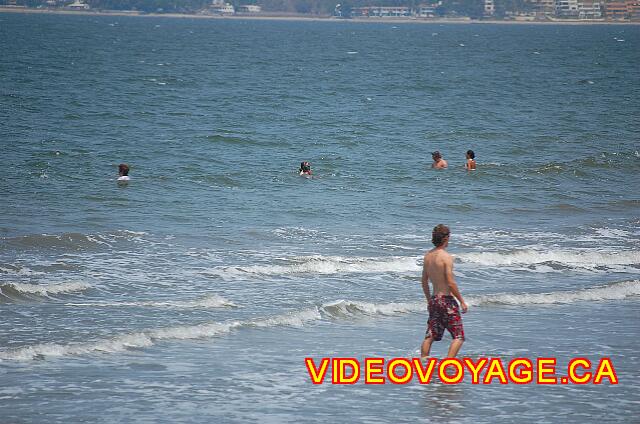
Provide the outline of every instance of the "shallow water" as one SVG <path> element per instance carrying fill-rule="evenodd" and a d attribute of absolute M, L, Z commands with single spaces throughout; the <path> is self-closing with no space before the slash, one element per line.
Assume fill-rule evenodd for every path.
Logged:
<path fill-rule="evenodd" d="M 0 140 L 4 177 L 0 181 L 0 311 L 5 330 L 0 333 L 0 405 L 8 422 L 132 421 L 141 422 L 261 422 L 390 421 L 511 422 L 517 418 L 532 422 L 626 421 L 640 412 L 636 370 L 640 316 L 639 109 L 640 30 L 634 26 L 587 26 L 399 25 L 328 22 L 313 23 L 0 14 L 0 50 Z M 450 225 L 457 280 L 472 309 L 465 317 L 464 356 L 556 356 L 562 365 L 574 356 L 611 357 L 621 382 L 616 386 L 488 386 L 456 385 L 312 386 L 303 363 L 306 356 L 417 356 L 427 317 L 419 283 L 421 256 L 430 246 L 430 229 L 440 221 Z M 450 163 L 448 171 L 429 170 L 431 151 L 438 149 Z M 131 164 L 131 183 L 119 186 L 114 180 L 118 162 Z M 461 168 L 467 148 L 475 149 L 479 169 L 469 174 Z M 302 160 L 312 161 L 314 179 L 300 178 L 295 171 Z M 435 355 L 445 355 L 449 336 L 433 347 Z"/>

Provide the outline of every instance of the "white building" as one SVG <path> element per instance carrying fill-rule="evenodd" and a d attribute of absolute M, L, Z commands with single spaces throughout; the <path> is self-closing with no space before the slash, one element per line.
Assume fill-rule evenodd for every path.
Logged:
<path fill-rule="evenodd" d="M 555 15 L 556 11 L 556 7 L 555 0 L 532 0 L 535 8 L 536 15 L 542 17 L 546 16 Z"/>
<path fill-rule="evenodd" d="M 495 11 L 495 7 L 494 0 L 484 0 L 484 15 L 489 16 L 490 16 L 494 15 Z"/>
<path fill-rule="evenodd" d="M 257 5 L 242 5 L 238 7 L 238 12 L 251 13 L 260 13 L 261 11 L 261 6 Z"/>
<path fill-rule="evenodd" d="M 424 5 L 419 5 L 417 9 L 416 10 L 416 16 L 422 18 L 431 18 L 435 17 L 435 6 L 433 5 L 426 5 L 422 4 Z"/>
<path fill-rule="evenodd" d="M 597 0 L 580 0 L 578 3 L 578 19 L 600 19 L 603 17 L 602 8 L 603 5 Z"/>
<path fill-rule="evenodd" d="M 86 10 L 90 8 L 88 4 L 84 4 L 82 0 L 75 0 L 73 3 L 66 6 L 67 9 L 76 10 Z"/>
<path fill-rule="evenodd" d="M 235 14 L 235 10 L 234 6 L 229 3 L 224 3 L 223 0 L 213 0 L 210 8 L 211 12 L 223 15 L 231 15 Z"/>
<path fill-rule="evenodd" d="M 563 17 L 578 17 L 579 12 L 578 7 L 578 0 L 556 0 L 556 15 Z"/>

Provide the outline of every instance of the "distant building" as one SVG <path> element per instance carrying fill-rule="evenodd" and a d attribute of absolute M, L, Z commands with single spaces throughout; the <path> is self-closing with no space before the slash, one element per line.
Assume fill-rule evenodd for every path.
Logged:
<path fill-rule="evenodd" d="M 556 0 L 556 14 L 558 17 L 573 18 L 577 18 L 579 14 L 578 5 L 578 0 Z"/>
<path fill-rule="evenodd" d="M 631 0 L 621 1 L 610 1 L 605 3 L 604 8 L 604 13 L 607 19 L 614 20 L 627 20 L 627 19 L 636 21 L 640 20 L 640 0 Z"/>
<path fill-rule="evenodd" d="M 628 2 L 627 6 L 628 8 L 629 19 L 633 20 L 634 21 L 640 21 L 640 1 L 631 1 L 633 2 Z"/>
<path fill-rule="evenodd" d="M 437 5 L 434 5 L 422 4 L 417 7 L 415 14 L 417 17 L 424 18 L 432 18 L 436 16 L 435 12 Z"/>
<path fill-rule="evenodd" d="M 628 15 L 627 2 L 621 1 L 611 1 L 606 3 L 605 8 L 605 14 L 608 19 L 615 20 L 622 20 L 627 19 Z"/>
<path fill-rule="evenodd" d="M 408 17 L 412 16 L 410 7 L 398 6 L 391 7 L 375 6 L 370 6 L 366 7 L 352 8 L 351 13 L 353 17 Z"/>
<path fill-rule="evenodd" d="M 578 5 L 578 19 L 602 19 L 603 16 L 602 11 L 602 3 L 598 0 L 579 0 Z"/>
<path fill-rule="evenodd" d="M 224 3 L 223 0 L 212 0 L 211 7 L 210 5 L 210 10 L 212 13 L 224 15 L 231 15 L 235 14 L 235 10 L 234 6 L 229 3 Z"/>
<path fill-rule="evenodd" d="M 238 7 L 238 12 L 247 13 L 260 13 L 261 11 L 261 6 L 257 5 L 242 5 Z"/>
<path fill-rule="evenodd" d="M 484 0 L 484 15 L 486 16 L 490 16 L 494 15 L 495 11 L 495 7 L 494 0 Z"/>
<path fill-rule="evenodd" d="M 87 10 L 91 7 L 89 5 L 85 3 L 84 4 L 82 0 L 75 0 L 74 2 L 64 7 L 67 9 L 74 10 Z"/>
<path fill-rule="evenodd" d="M 534 12 L 536 16 L 541 18 L 549 16 L 554 16 L 556 13 L 556 4 L 555 0 L 533 0 L 532 3 L 534 8 Z"/>

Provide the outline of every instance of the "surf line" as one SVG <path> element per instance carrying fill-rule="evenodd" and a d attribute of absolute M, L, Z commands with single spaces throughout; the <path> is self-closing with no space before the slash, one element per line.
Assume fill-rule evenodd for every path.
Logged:
<path fill-rule="evenodd" d="M 415 375 L 419 384 L 431 384 L 435 379 L 444 384 L 460 384 L 464 379 L 467 372 L 471 377 L 471 383 L 475 385 L 487 385 L 496 382 L 500 384 L 538 384 L 542 385 L 573 384 L 601 384 L 605 378 L 613 385 L 618 384 L 618 378 L 611 359 L 607 357 L 600 358 L 595 369 L 591 360 L 584 357 L 573 358 L 568 363 L 565 376 L 556 375 L 557 359 L 552 357 L 531 359 L 522 357 L 513 359 L 505 366 L 501 358 L 492 358 L 482 357 L 475 360 L 468 358 L 447 358 L 441 360 L 437 358 L 393 358 L 388 361 L 380 357 L 368 357 L 362 362 L 355 358 L 343 357 L 329 358 L 323 357 L 317 366 L 313 358 L 307 357 L 304 362 L 311 381 L 314 385 L 324 384 L 329 368 L 331 368 L 331 384 L 340 385 L 356 384 L 363 376 L 364 384 L 406 384 L 412 381 Z"/>

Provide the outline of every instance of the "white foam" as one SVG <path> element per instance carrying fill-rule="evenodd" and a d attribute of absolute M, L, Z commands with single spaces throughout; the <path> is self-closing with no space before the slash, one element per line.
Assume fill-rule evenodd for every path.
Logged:
<path fill-rule="evenodd" d="M 473 295 L 465 296 L 465 301 L 471 306 L 479 306 L 495 304 L 510 305 L 531 305 L 572 303 L 583 301 L 598 301 L 619 300 L 635 296 L 640 296 L 640 280 L 631 280 L 595 287 L 571 291 L 560 291 L 536 294 L 523 293 L 519 294 L 503 294 Z M 335 319 L 347 317 L 371 315 L 393 316 L 407 313 L 426 312 L 427 308 L 426 301 L 383 303 L 379 304 L 348 300 L 339 300 L 322 304 L 321 311 L 329 317 Z"/>
<path fill-rule="evenodd" d="M 249 325 L 260 327 L 288 326 L 301 327 L 310 322 L 322 319 L 319 309 L 317 307 L 295 312 L 296 311 L 267 318 L 255 320 L 250 322 Z"/>
<path fill-rule="evenodd" d="M 376 315 L 391 316 L 405 313 L 418 312 L 426 310 L 426 302 L 387 303 L 381 304 L 348 300 L 338 300 L 333 302 L 329 302 L 322 305 L 322 311 L 332 318 L 339 318 L 363 315 Z"/>
<path fill-rule="evenodd" d="M 0 291 L 1 293 L 3 288 L 9 288 L 24 294 L 33 294 L 43 296 L 54 294 L 68 293 L 75 292 L 80 292 L 91 288 L 91 285 L 81 282 L 69 282 L 65 283 L 61 283 L 41 284 L 37 285 L 33 284 L 17 283 L 8 283 L 0 284 Z"/>
<path fill-rule="evenodd" d="M 198 308 L 210 308 L 233 307 L 237 307 L 237 305 L 231 301 L 221 296 L 213 294 L 215 295 L 208 295 L 196 300 L 174 301 L 151 301 L 129 302 L 84 302 L 80 303 L 76 302 L 71 302 L 65 304 L 71 306 L 100 307 L 144 307 L 167 308 L 183 309 Z"/>
<path fill-rule="evenodd" d="M 47 357 L 56 357 L 87 354 L 95 352 L 114 353 L 124 351 L 130 348 L 141 348 L 153 345 L 151 338 L 146 333 L 136 333 L 118 336 L 112 339 L 104 340 L 93 343 L 87 343 L 59 344 L 51 343 L 34 345 L 8 351 L 0 352 L 0 361 L 6 360 L 23 361 Z"/>
<path fill-rule="evenodd" d="M 287 326 L 299 327 L 309 322 L 321 319 L 320 312 L 317 308 L 288 313 L 266 318 L 242 321 L 218 322 L 201 324 L 189 326 L 178 326 L 147 330 L 139 332 L 114 336 L 108 339 L 81 343 L 58 344 L 54 343 L 41 344 L 4 351 L 0 351 L 0 361 L 24 361 L 48 357 L 74 356 L 95 353 L 117 353 L 132 349 L 150 347 L 157 341 L 166 340 L 189 340 L 215 337 L 226 334 L 239 327 L 264 327 Z"/>
<path fill-rule="evenodd" d="M 598 266 L 619 265 L 640 265 L 640 251 L 605 252 L 595 251 L 547 251 L 524 250 L 520 251 L 501 253 L 497 252 L 463 253 L 455 256 L 463 262 L 474 263 L 487 266 L 514 265 L 532 265 L 552 262 L 557 263 L 571 267 L 582 268 L 594 268 Z"/>
<path fill-rule="evenodd" d="M 297 257 L 290 260 L 295 263 L 287 264 L 259 265 L 228 267 L 218 267 L 205 271 L 203 273 L 218 275 L 224 278 L 243 276 L 247 274 L 268 275 L 313 274 L 367 273 L 412 272 L 419 272 L 418 257 L 403 257 L 369 258 L 364 257 L 356 258 L 349 258 L 337 256 L 317 256 Z"/>
<path fill-rule="evenodd" d="M 210 323 L 191 326 L 181 326 L 152 330 L 147 333 L 152 341 L 155 340 L 171 340 L 169 339 L 183 340 L 207 338 L 217 336 L 228 333 L 233 329 L 241 326 L 244 324 L 239 321 L 230 321 L 232 322 L 218 323 Z"/>
<path fill-rule="evenodd" d="M 208 338 L 223 335 L 242 327 L 270 327 L 287 326 L 300 327 L 325 318 L 336 320 L 347 318 L 371 316 L 394 316 L 408 313 L 427 312 L 426 300 L 411 302 L 371 303 L 352 300 L 338 300 L 325 303 L 320 306 L 263 318 L 239 321 L 205 323 L 191 326 L 178 326 L 146 330 L 134 333 L 118 335 L 108 339 L 80 343 L 58 344 L 53 343 L 33 345 L 15 349 L 0 351 L 0 361 L 23 361 L 37 358 L 81 355 L 93 353 L 115 353 L 134 348 L 143 348 L 151 346 L 158 340 L 184 340 Z M 466 300 L 470 306 L 479 306 L 496 304 L 513 305 L 531 305 L 569 303 L 584 301 L 596 301 L 617 300 L 640 296 L 640 280 L 632 280 L 572 291 L 561 291 L 537 294 L 505 294 L 473 295 L 467 296 Z"/>
<path fill-rule="evenodd" d="M 572 303 L 582 301 L 588 301 L 619 300 L 634 296 L 640 296 L 640 280 L 631 280 L 608 285 L 573 291 L 560 291 L 548 293 L 532 294 L 504 294 L 473 296 L 469 296 L 468 303 L 472 305 L 500 304 L 511 305 L 526 305 L 557 304 Z"/>
<path fill-rule="evenodd" d="M 200 272 L 206 275 L 214 275 L 226 279 L 244 278 L 248 275 L 275 276 L 302 274 L 326 275 L 337 274 L 420 273 L 421 256 L 359 257 L 351 257 L 315 255 L 288 258 L 277 264 L 268 264 L 225 266 L 213 267 Z M 522 267 L 554 263 L 571 268 L 592 270 L 602 266 L 618 269 L 624 267 L 640 265 L 640 251 L 622 251 L 618 252 L 586 250 L 565 250 L 545 251 L 532 249 L 504 252 L 468 252 L 455 255 L 462 263 L 475 264 L 483 266 L 518 266 Z M 542 267 L 547 271 L 556 271 L 556 268 Z"/>
<path fill-rule="evenodd" d="M 622 229 L 618 229 L 605 227 L 601 228 L 595 229 L 595 233 L 602 238 L 606 238 L 622 240 L 628 240 L 634 236 L 631 232 Z"/>

